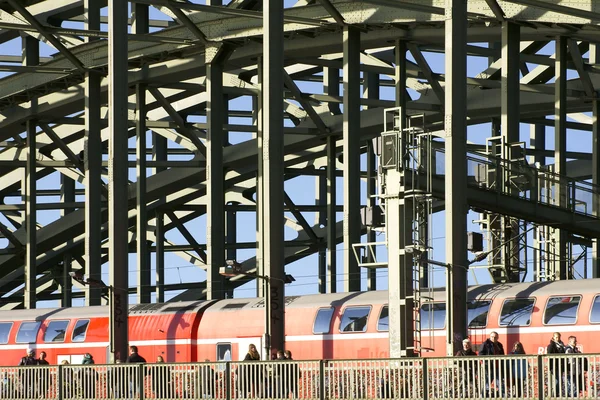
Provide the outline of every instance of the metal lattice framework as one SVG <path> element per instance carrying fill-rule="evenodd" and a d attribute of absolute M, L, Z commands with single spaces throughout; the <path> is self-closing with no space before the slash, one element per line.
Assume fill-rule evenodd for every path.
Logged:
<path fill-rule="evenodd" d="M 557 176 L 599 180 L 597 111 L 600 4 L 593 0 L 367 0 L 363 1 L 303 0 L 283 5 L 276 1 L 233 0 L 226 5 L 213 1 L 138 0 L 131 2 L 88 0 L 0 0 L 0 117 L 0 232 L 6 241 L 0 255 L 0 302 L 3 308 L 34 307 L 39 300 L 59 299 L 68 307 L 73 296 L 85 295 L 87 305 L 100 304 L 102 287 L 72 293 L 69 271 L 82 270 L 92 279 L 100 279 L 103 264 L 112 257 L 113 284 L 138 295 L 139 302 L 149 302 L 151 291 L 163 302 L 165 291 L 186 289 L 172 300 L 222 298 L 245 279 L 227 281 L 217 273 L 226 258 L 235 258 L 237 249 L 257 247 L 257 257 L 244 262 L 244 268 L 274 277 L 282 276 L 285 264 L 319 252 L 320 291 L 336 291 L 336 245 L 343 242 L 344 290 L 360 290 L 360 269 L 350 249 L 366 233 L 372 240 L 374 233 L 360 224 L 360 204 L 374 206 L 375 150 L 371 141 L 383 131 L 383 109 L 400 105 L 406 114 L 423 114 L 428 132 L 449 132 L 449 116 L 466 114 L 468 126 L 493 123 L 489 136 L 502 136 L 507 144 L 519 142 L 519 124 L 531 124 L 531 141 L 523 147 L 529 161 L 552 165 Z M 557 245 L 557 278 L 567 278 L 567 246 L 570 233 L 589 240 L 599 236 L 594 207 L 578 219 L 568 205 L 560 202 L 537 213 L 535 204 L 503 203 L 475 190 L 449 199 L 441 184 L 435 196 L 488 211 L 552 227 Z M 174 252 L 208 273 L 206 282 L 164 285 L 164 252 Z M 316 204 L 299 204 L 286 181 L 298 176 L 314 176 L 320 182 Z M 257 212 L 258 244 L 236 242 L 235 212 Z M 451 48 L 466 56 L 466 78 L 452 63 L 438 64 Z M 128 287 L 125 267 L 128 252 L 137 253 L 137 286 Z M 569 151 L 566 146 L 576 142 L 582 131 L 592 131 L 592 150 Z M 465 104 L 448 104 L 459 83 L 466 79 Z M 485 153 L 486 142 L 470 139 L 467 151 Z M 198 220 L 206 237 L 204 244 L 187 224 Z M 298 232 L 298 238 L 283 242 L 284 223 Z M 447 161 L 446 173 L 464 183 L 467 179 Z M 171 230 L 177 230 L 187 243 L 174 243 L 164 237 Z M 555 146 L 546 146 L 546 127 L 554 127 Z M 343 190 L 343 205 L 335 206 L 336 190 Z M 359 157 L 366 152 L 368 169 L 361 171 Z M 360 179 L 368 178 L 368 193 L 361 194 Z M 452 30 L 466 29 L 466 43 Z M 447 222 L 457 231 L 461 215 Z M 375 288 L 375 274 L 369 272 L 369 288 Z M 317 213 L 317 221 L 309 222 L 305 213 Z M 151 273 L 156 273 L 156 284 L 151 284 Z M 460 147 L 452 156 L 462 157 Z M 335 182 L 342 175 L 343 187 Z"/>

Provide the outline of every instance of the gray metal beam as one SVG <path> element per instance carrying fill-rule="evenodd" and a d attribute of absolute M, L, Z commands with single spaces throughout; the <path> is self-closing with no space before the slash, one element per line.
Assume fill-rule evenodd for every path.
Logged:
<path fill-rule="evenodd" d="M 356 27 L 345 26 L 343 34 L 344 66 L 343 70 L 344 84 L 344 95 L 343 148 L 343 188 L 344 210 L 343 214 L 344 226 L 344 238 L 343 242 L 344 256 L 343 264 L 344 288 L 345 292 L 357 291 L 361 290 L 361 277 L 358 262 L 352 252 L 353 244 L 359 243 L 361 234 L 360 211 L 360 99 L 360 32 Z"/>
<path fill-rule="evenodd" d="M 447 0 L 445 27 L 446 38 L 445 47 L 446 51 L 445 66 L 446 77 L 445 98 L 445 168 L 446 172 L 445 189 L 446 194 L 445 211 L 446 262 L 448 266 L 446 273 L 446 298 L 447 310 L 446 335 L 447 355 L 453 355 L 460 347 L 462 339 L 467 336 L 467 275 L 468 267 L 466 234 L 467 230 L 466 220 L 468 209 L 466 190 L 467 165 L 466 156 L 466 109 L 467 105 L 466 84 L 466 54 L 467 32 L 466 2 L 462 0 Z"/>
<path fill-rule="evenodd" d="M 136 192 L 136 243 L 137 263 L 136 267 L 137 277 L 137 300 L 139 304 L 151 302 L 151 268 L 149 246 L 147 235 L 148 225 L 147 202 L 146 196 L 147 186 L 147 137 L 148 129 L 146 125 L 147 112 L 146 95 L 147 83 L 137 83 L 136 88 L 136 103 L 137 107 L 136 114 L 136 175 L 137 179 Z M 136 34 L 145 34 L 149 32 L 149 10 L 147 5 L 134 3 L 132 6 L 134 15 L 132 29 Z M 145 71 L 148 67 L 142 67 Z"/>
<path fill-rule="evenodd" d="M 331 135 L 327 137 L 326 151 L 327 155 L 326 177 L 327 183 L 327 210 L 326 214 L 327 246 L 327 258 L 326 289 L 328 293 L 337 293 L 337 255 L 336 230 L 337 176 L 337 136 Z M 334 96 L 339 96 L 339 70 L 332 68 L 324 68 L 324 91 L 327 95 Z M 331 112 L 336 115 L 342 114 L 338 103 L 329 102 L 328 107 Z"/>
<path fill-rule="evenodd" d="M 38 154 L 36 141 L 37 129 L 37 123 L 35 119 L 31 119 L 26 122 L 27 161 L 25 172 L 24 190 L 26 237 L 25 274 L 25 284 L 24 307 L 28 309 L 36 308 L 37 296 L 36 286 L 37 270 L 37 193 L 36 162 Z M 37 65 L 39 62 L 39 41 L 32 37 L 26 36 L 22 38 L 23 52 L 23 63 L 26 65 Z M 37 102 L 33 101 L 31 107 L 37 108 Z"/>
<path fill-rule="evenodd" d="M 285 274 L 284 242 L 284 181 L 280 170 L 284 160 L 284 146 L 283 129 L 284 123 L 283 108 L 283 69 L 284 65 L 283 30 L 283 2 L 279 0 L 264 0 L 263 5 L 263 51 L 264 55 L 262 81 L 262 141 L 259 136 L 259 152 L 263 166 L 263 191 L 260 203 L 263 221 L 258 225 L 262 228 L 261 237 L 263 241 L 262 272 L 268 279 L 269 284 L 265 293 L 266 314 L 265 321 L 265 349 L 263 359 L 270 360 L 272 349 L 285 349 L 285 323 L 284 302 L 285 290 L 283 278 Z"/>
<path fill-rule="evenodd" d="M 101 280 L 102 264 L 101 248 L 102 244 L 101 235 L 102 216 L 101 216 L 104 187 L 102 179 L 102 156 L 103 152 L 101 134 L 101 104 L 102 99 L 100 85 L 101 75 L 89 72 L 85 76 L 84 91 L 84 114 L 85 118 L 83 146 L 84 166 L 84 172 L 85 202 L 87 206 L 85 210 L 85 252 L 84 257 L 85 263 L 84 268 L 89 277 Z M 86 20 L 84 27 L 91 29 L 100 29 L 100 12 L 102 5 L 102 0 L 85 0 L 84 4 Z M 101 305 L 101 288 L 90 286 L 85 298 L 85 305 Z M 94 41 L 93 37 L 86 40 Z"/>
<path fill-rule="evenodd" d="M 222 55 L 228 50 L 218 47 L 207 47 L 206 51 L 207 103 L 206 107 L 208 128 L 207 130 L 206 151 L 207 175 L 206 179 L 207 189 L 206 195 L 207 215 L 206 219 L 207 271 L 207 299 L 221 299 L 226 297 L 225 278 L 219 274 L 219 268 L 225 265 L 225 199 L 223 161 L 224 131 L 225 113 L 223 87 L 223 71 L 226 55 Z M 211 4 L 221 4 L 213 0 Z"/>
<path fill-rule="evenodd" d="M 592 104 L 592 116 L 593 120 L 592 127 L 592 183 L 596 185 L 600 185 L 600 103 L 598 91 L 595 91 L 596 96 Z M 592 278 L 600 278 L 600 238 L 594 238 L 592 244 Z M 600 45 L 593 43 L 590 44 L 589 57 L 590 64 L 600 64 Z M 593 214 L 600 217 L 600 201 L 597 200 L 592 203 Z"/>
<path fill-rule="evenodd" d="M 567 70 L 566 66 L 567 54 L 567 38 L 560 36 L 556 40 L 555 93 L 555 110 L 554 147 L 555 151 L 554 160 L 554 173 L 561 174 L 566 172 L 567 131 L 565 123 L 567 119 L 566 108 Z M 567 266 L 569 263 L 567 259 L 567 233 L 563 230 L 559 229 L 554 231 L 555 239 L 554 272 L 556 275 L 556 279 L 567 279 L 568 275 Z M 561 182 L 557 182 L 555 189 L 555 194 L 558 207 L 567 207 L 567 187 Z"/>
<path fill-rule="evenodd" d="M 73 257 L 69 252 L 65 252 L 63 259 L 63 267 L 61 279 L 61 307 L 71 307 L 73 295 L 72 292 L 72 277 L 68 274 L 72 271 Z M 61 195 L 63 203 L 71 203 L 75 202 L 75 181 L 65 175 L 61 175 L 61 189 L 62 195 Z M 72 209 L 65 209 L 61 212 L 61 216 L 65 216 L 72 212 Z"/>
<path fill-rule="evenodd" d="M 520 26 L 510 21 L 504 21 L 502 25 L 502 55 L 501 82 L 502 86 L 501 93 L 501 134 L 505 139 L 505 143 L 510 145 L 519 141 L 520 94 L 519 85 Z"/>
<path fill-rule="evenodd" d="M 109 34 L 109 102 L 111 109 L 109 116 L 109 129 L 110 133 L 109 144 L 109 205 L 108 209 L 109 219 L 109 278 L 111 290 L 109 336 L 111 361 L 118 359 L 124 360 L 128 353 L 128 253 L 128 179 L 127 156 L 128 128 L 128 96 L 127 29 L 128 2 L 119 0 L 108 0 Z"/>
<path fill-rule="evenodd" d="M 408 47 L 410 51 L 422 72 L 426 79 L 429 84 L 432 88 L 439 101 L 439 102 L 443 104 L 444 98 L 444 91 L 439 82 L 437 78 L 433 73 L 427 61 L 416 44 L 410 43 Z"/>
<path fill-rule="evenodd" d="M 377 187 L 377 172 L 375 148 L 373 144 L 373 140 L 367 140 L 366 145 L 366 207 L 373 209 L 378 206 L 375 198 Z M 364 77 L 363 93 L 362 97 L 372 99 L 379 99 L 379 75 L 375 73 L 367 73 Z M 367 271 L 367 290 L 377 290 L 377 277 L 375 268 L 369 268 Z M 371 227 L 367 227 L 367 242 L 372 243 L 376 241 L 376 231 Z M 375 262 L 376 249 L 374 247 L 373 253 L 367 252 L 367 263 Z"/>

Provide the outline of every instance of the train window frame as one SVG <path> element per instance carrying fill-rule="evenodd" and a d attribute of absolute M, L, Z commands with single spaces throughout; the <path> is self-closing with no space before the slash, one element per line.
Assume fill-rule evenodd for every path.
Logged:
<path fill-rule="evenodd" d="M 4 340 L 2 340 L 3 336 L 2 336 L 4 332 L 2 331 L 4 330 L 0 329 L 0 344 L 7 344 L 9 341 L 10 332 L 11 332 L 14 325 L 14 323 L 12 322 L 7 321 L 3 321 L 1 322 L 0 323 L 0 327 L 4 326 L 8 326 L 8 330 L 6 332 L 6 339 Z"/>
<path fill-rule="evenodd" d="M 318 309 L 313 320 L 312 329 L 312 333 L 315 335 L 323 335 L 330 334 L 331 332 L 331 323 L 335 310 L 336 309 L 332 306 L 328 307 L 322 307 Z M 327 327 L 327 331 L 315 331 L 317 320 L 321 311 L 330 311 L 329 321 Z"/>
<path fill-rule="evenodd" d="M 514 327 L 531 326 L 532 318 L 537 301 L 536 297 L 511 297 L 509 298 L 505 298 L 500 308 L 498 316 L 498 327 Z M 533 303 L 531 305 L 531 312 L 529 317 L 528 324 L 520 324 L 516 325 L 510 324 L 502 324 L 501 322 L 502 320 L 503 310 L 507 302 L 516 300 L 533 300 Z"/>
<path fill-rule="evenodd" d="M 83 318 L 85 319 L 78 319 L 76 320 L 71 333 L 71 342 L 76 343 L 84 342 L 87 337 L 87 331 L 88 331 L 91 320 L 89 319 Z M 87 321 L 86 327 L 85 330 L 82 335 L 74 336 L 77 328 L 78 323 L 83 322 L 83 321 Z M 77 339 L 81 336 L 82 336 L 82 339 Z"/>
<path fill-rule="evenodd" d="M 594 297 L 591 305 L 589 314 L 588 318 L 588 322 L 591 324 L 600 324 L 600 319 L 599 319 L 595 321 L 596 322 L 592 321 L 592 317 L 594 308 L 595 303 L 596 305 L 596 300 L 598 299 L 600 300 L 600 294 L 596 294 Z M 600 317 L 600 302 L 599 300 L 598 302 L 598 313 Z"/>
<path fill-rule="evenodd" d="M 488 299 L 471 299 L 473 300 L 468 300 L 468 303 L 488 303 L 488 309 L 486 315 L 485 324 L 481 326 L 471 326 L 470 323 L 475 319 L 474 317 L 472 321 L 469 321 L 468 328 L 469 329 L 486 329 L 488 324 L 489 318 L 489 313 L 491 309 L 493 301 Z M 467 309 L 467 318 L 468 316 L 468 307 Z"/>
<path fill-rule="evenodd" d="M 380 332 L 389 332 L 389 304 L 386 304 L 382 306 L 377 320 L 377 331 Z M 387 309 L 388 313 L 388 317 L 387 329 L 380 329 L 380 325 L 382 317 L 381 316 L 383 313 L 384 309 Z"/>
<path fill-rule="evenodd" d="M 422 304 L 419 308 L 419 313 L 423 313 L 423 307 L 427 305 L 443 304 L 445 308 L 444 309 L 445 314 L 444 315 L 444 322 L 442 326 L 442 327 L 433 328 L 425 327 L 424 329 L 422 325 L 422 330 L 431 331 L 436 331 L 446 329 L 446 327 L 447 305 L 445 301 L 430 301 Z M 421 320 L 422 322 L 422 317 Z"/>
<path fill-rule="evenodd" d="M 68 320 L 50 320 L 44 331 L 43 340 L 44 343 L 60 343 L 65 342 L 66 338 L 66 335 L 70 321 Z M 64 323 L 64 329 L 63 336 L 62 340 L 54 340 L 56 337 L 51 340 L 47 340 L 47 335 L 49 331 L 50 326 L 56 323 Z"/>
<path fill-rule="evenodd" d="M 372 309 L 372 305 L 350 305 L 343 308 L 341 315 L 338 329 L 339 333 L 345 334 L 362 333 L 366 332 L 368 328 L 369 319 Z M 366 319 L 363 330 L 356 330 L 348 331 L 342 330 L 342 324 L 344 320 L 344 316 L 349 309 L 369 309 L 366 315 Z"/>
<path fill-rule="evenodd" d="M 583 301 L 583 296 L 579 294 L 573 295 L 559 295 L 549 296 L 546 301 L 542 318 L 542 324 L 545 326 L 550 326 L 571 325 L 575 325 L 578 320 L 579 309 L 581 305 L 582 299 Z M 575 321 L 571 323 L 546 323 L 546 313 L 548 309 L 548 304 L 552 298 L 567 298 L 565 297 L 573 298 L 578 296 L 579 300 L 576 308 L 575 317 Z"/>
<path fill-rule="evenodd" d="M 226 362 L 231 361 L 233 360 L 232 351 L 232 343 L 230 342 L 220 342 L 215 345 L 216 356 L 215 360 L 218 362 Z M 223 352 L 224 356 L 229 350 L 229 360 L 226 360 L 226 358 L 220 359 L 219 357 L 220 351 L 220 347 L 227 347 L 227 351 Z"/>
<path fill-rule="evenodd" d="M 41 321 L 21 321 L 20 325 L 15 338 L 15 343 L 36 343 L 38 334 L 41 326 Z M 22 332 L 24 326 L 32 326 L 30 325 L 36 326 L 35 333 L 32 341 L 28 340 L 20 340 L 19 338 Z M 31 331 L 33 330 L 29 330 L 27 331 Z"/>

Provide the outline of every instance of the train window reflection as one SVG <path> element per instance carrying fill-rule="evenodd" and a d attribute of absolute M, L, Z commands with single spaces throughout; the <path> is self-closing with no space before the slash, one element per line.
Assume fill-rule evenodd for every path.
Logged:
<path fill-rule="evenodd" d="M 9 322 L 4 322 L 0 323 L 0 344 L 4 344 L 8 343 L 8 339 L 11 328 L 12 330 L 13 323 Z"/>
<path fill-rule="evenodd" d="M 85 341 L 87 331 L 89 324 L 90 321 L 86 319 L 87 320 L 78 320 L 73 331 L 72 337 L 72 341 L 75 342 L 81 342 Z"/>
<path fill-rule="evenodd" d="M 590 322 L 593 323 L 600 323 L 600 295 L 596 295 L 594 299 L 591 310 L 590 315 Z"/>
<path fill-rule="evenodd" d="M 332 318 L 334 310 L 332 306 L 327 308 L 322 308 L 318 310 L 314 323 L 313 328 L 313 334 L 328 334 L 330 331 L 331 318 Z"/>
<path fill-rule="evenodd" d="M 365 332 L 367 327 L 368 316 L 371 309 L 371 306 L 360 306 L 358 307 L 348 307 L 344 310 L 341 321 L 340 326 L 340 332 Z"/>
<path fill-rule="evenodd" d="M 44 334 L 44 342 L 64 342 L 65 338 L 65 334 L 68 326 L 69 320 L 65 321 L 51 321 L 48 325 Z"/>
<path fill-rule="evenodd" d="M 379 331 L 389 331 L 389 310 L 387 305 L 383 306 L 379 317 L 377 329 Z"/>
<path fill-rule="evenodd" d="M 446 303 L 427 303 L 422 305 L 420 313 L 421 319 L 421 330 L 442 329 L 445 327 L 446 309 Z"/>
<path fill-rule="evenodd" d="M 581 298 L 581 296 L 558 296 L 554 297 L 549 297 L 544 314 L 544 324 L 550 325 L 565 324 L 575 324 L 577 319 L 577 313 Z"/>
<path fill-rule="evenodd" d="M 35 343 L 36 339 L 37 333 L 42 322 L 31 322 L 22 322 L 19 328 L 16 339 L 16 343 Z"/>
<path fill-rule="evenodd" d="M 534 298 L 521 298 L 517 299 L 507 299 L 504 303 L 501 312 L 499 326 L 525 326 L 530 324 L 531 320 L 531 316 L 535 300 Z"/>
<path fill-rule="evenodd" d="M 467 303 L 468 319 L 468 328 L 482 328 L 486 327 L 487 323 L 488 313 L 491 305 L 491 301 L 470 301 Z"/>
<path fill-rule="evenodd" d="M 231 343 L 218 343 L 216 349 L 217 353 L 216 357 L 217 356 L 216 360 L 219 361 L 231 361 Z"/>

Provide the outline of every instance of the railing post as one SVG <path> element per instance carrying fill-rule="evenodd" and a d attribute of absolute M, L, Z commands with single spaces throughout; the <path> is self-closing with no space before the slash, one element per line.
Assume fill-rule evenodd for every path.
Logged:
<path fill-rule="evenodd" d="M 57 372 L 57 388 L 56 386 L 57 396 L 58 400 L 62 400 L 63 398 L 63 389 L 62 391 L 64 384 L 64 366 L 60 365 L 58 365 Z"/>
<path fill-rule="evenodd" d="M 145 378 L 146 374 L 145 372 L 146 366 L 147 365 L 139 363 L 137 369 L 138 367 L 138 384 L 139 398 L 140 400 L 144 400 L 145 396 Z"/>
<path fill-rule="evenodd" d="M 319 399 L 321 400 L 325 400 L 325 381 L 326 383 L 325 374 L 325 360 L 320 360 L 319 363 L 319 383 L 320 381 L 319 388 Z"/>
<path fill-rule="evenodd" d="M 544 357 L 543 355 L 538 355 L 537 358 L 537 364 L 538 368 L 537 369 L 538 391 L 538 400 L 544 400 L 544 365 L 543 361 Z"/>
<path fill-rule="evenodd" d="M 428 400 L 428 381 L 429 383 L 428 374 L 428 364 L 427 359 L 422 359 L 422 378 L 423 396 L 423 400 Z"/>
<path fill-rule="evenodd" d="M 226 361 L 225 366 L 225 374 L 224 378 L 225 386 L 225 397 L 227 400 L 231 400 L 232 399 L 231 392 L 231 363 Z"/>

